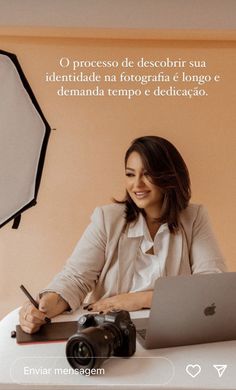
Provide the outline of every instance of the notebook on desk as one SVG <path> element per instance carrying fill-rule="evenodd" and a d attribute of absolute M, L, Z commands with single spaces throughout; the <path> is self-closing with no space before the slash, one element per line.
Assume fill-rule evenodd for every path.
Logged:
<path fill-rule="evenodd" d="M 18 344 L 41 343 L 48 342 L 61 341 L 65 341 L 71 336 L 77 332 L 78 325 L 78 321 L 67 321 L 65 322 L 55 322 L 47 324 L 42 325 L 39 331 L 35 333 L 31 334 L 25 333 L 22 329 L 20 325 L 16 325 L 16 340 Z"/>
<path fill-rule="evenodd" d="M 236 339 L 236 272 L 230 273 L 181 276 L 161 278 L 157 280 L 155 285 L 149 318 L 145 328 L 143 319 L 133 320 L 137 330 L 137 337 L 141 344 L 147 349 L 162 348 L 195 344 L 232 340 Z"/>

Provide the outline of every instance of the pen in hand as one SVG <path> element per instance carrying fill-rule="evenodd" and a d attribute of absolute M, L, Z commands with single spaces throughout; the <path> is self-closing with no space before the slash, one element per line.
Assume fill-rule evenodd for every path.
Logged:
<path fill-rule="evenodd" d="M 39 309 L 39 306 L 38 301 L 37 303 L 28 291 L 22 284 L 20 287 L 21 289 L 28 298 L 32 304 L 33 304 L 35 308 Z M 51 319 L 47 317 L 45 317 L 45 322 L 47 323 L 51 323 Z"/>

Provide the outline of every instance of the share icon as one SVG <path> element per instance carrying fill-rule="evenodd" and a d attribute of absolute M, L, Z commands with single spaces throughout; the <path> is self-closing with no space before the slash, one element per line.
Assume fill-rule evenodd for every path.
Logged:
<path fill-rule="evenodd" d="M 223 365 L 213 365 L 213 367 L 217 370 L 219 378 L 221 378 L 225 371 L 227 367 L 226 363 L 225 365 L 221 364 Z"/>

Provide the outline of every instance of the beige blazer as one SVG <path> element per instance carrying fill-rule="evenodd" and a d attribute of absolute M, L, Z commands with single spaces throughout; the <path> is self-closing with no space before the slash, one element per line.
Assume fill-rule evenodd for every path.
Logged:
<path fill-rule="evenodd" d="M 60 294 L 69 304 L 72 310 L 77 309 L 83 302 L 86 296 L 86 302 L 93 302 L 99 299 L 130 291 L 133 275 L 134 264 L 142 237 L 127 237 L 128 228 L 124 216 L 124 205 L 112 204 L 96 208 L 91 218 L 91 222 L 85 231 L 63 269 L 41 293 L 45 291 L 54 291 Z M 190 204 L 180 215 L 181 226 L 177 234 L 171 234 L 171 244 L 168 252 L 165 271 L 167 276 L 185 275 L 203 273 L 226 272 L 224 261 L 211 228 L 206 210 L 202 205 Z"/>

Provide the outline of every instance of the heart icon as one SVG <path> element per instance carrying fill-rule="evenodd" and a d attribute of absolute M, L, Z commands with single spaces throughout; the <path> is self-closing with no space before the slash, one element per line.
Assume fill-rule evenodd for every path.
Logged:
<path fill-rule="evenodd" d="M 190 364 L 186 366 L 186 372 L 193 378 L 195 378 L 201 371 L 201 366 L 197 364 Z"/>

